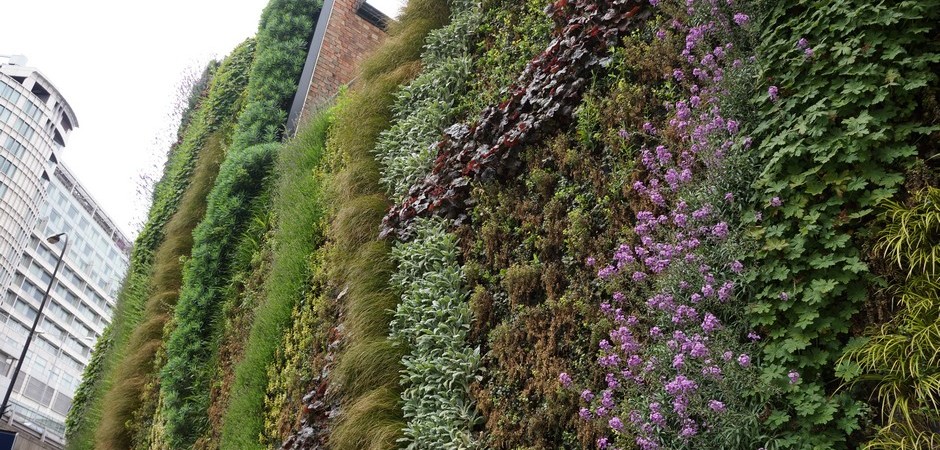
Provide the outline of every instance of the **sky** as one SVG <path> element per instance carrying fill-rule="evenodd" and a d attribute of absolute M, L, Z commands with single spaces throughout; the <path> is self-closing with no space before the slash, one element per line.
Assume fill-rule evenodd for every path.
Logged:
<path fill-rule="evenodd" d="M 0 54 L 9 55 L 23 54 L 29 59 L 27 65 L 38 69 L 54 84 L 75 111 L 80 126 L 72 132 L 61 158 L 106 212 L 129 237 L 133 238 L 149 207 L 149 196 L 138 193 L 142 175 L 159 176 L 169 146 L 175 138 L 179 118 L 173 113 L 182 81 L 189 74 L 198 73 L 210 60 L 224 57 L 238 44 L 256 33 L 261 11 L 269 0 L 170 0 L 135 2 L 112 0 L 32 0 L 5 2 L 0 11 Z M 395 15 L 404 0 L 367 0 L 389 15 Z"/>

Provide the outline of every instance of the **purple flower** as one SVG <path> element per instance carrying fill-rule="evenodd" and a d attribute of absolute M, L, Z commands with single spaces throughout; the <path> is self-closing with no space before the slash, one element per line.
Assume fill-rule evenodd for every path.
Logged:
<path fill-rule="evenodd" d="M 709 408 L 716 412 L 720 413 L 725 411 L 726 407 L 725 407 L 724 403 L 716 400 L 710 400 L 708 404 Z"/>
<path fill-rule="evenodd" d="M 680 369 L 685 366 L 684 365 L 685 363 L 685 359 L 684 355 L 680 353 L 681 354 L 676 354 L 673 358 L 672 368 Z"/>
<path fill-rule="evenodd" d="M 571 386 L 572 382 L 570 375 L 565 372 L 561 372 L 559 376 L 559 380 L 561 384 L 564 388 L 568 388 Z"/>
<path fill-rule="evenodd" d="M 736 13 L 733 18 L 734 22 L 739 26 L 743 26 L 749 22 L 750 18 L 746 14 L 740 13 Z"/>
<path fill-rule="evenodd" d="M 783 301 L 788 301 L 789 299 L 790 298 L 788 293 L 786 292 L 781 292 L 779 296 L 779 298 Z"/>
<path fill-rule="evenodd" d="M 666 384 L 665 389 L 668 394 L 674 396 L 678 394 L 695 391 L 698 387 L 694 381 L 682 375 L 678 375 L 672 380 Z"/>
<path fill-rule="evenodd" d="M 638 282 L 643 280 L 646 279 L 647 275 L 643 272 L 639 271 L 637 271 L 633 273 L 632 277 L 633 281 L 634 281 Z"/>
<path fill-rule="evenodd" d="M 804 50 L 804 54 L 806 58 L 811 58 L 814 56 L 814 52 L 812 48 L 807 48 Z"/>
<path fill-rule="evenodd" d="M 712 228 L 712 234 L 718 238 L 723 239 L 727 237 L 728 231 L 728 224 L 725 222 L 721 222 L 717 224 Z"/>
<path fill-rule="evenodd" d="M 782 206 L 782 201 L 779 197 L 775 196 L 770 201 L 770 205 L 773 207 L 778 207 Z"/>
<path fill-rule="evenodd" d="M 797 371 L 790 371 L 788 374 L 789 382 L 790 384 L 794 384 L 798 382 L 800 375 Z"/>
<path fill-rule="evenodd" d="M 777 86 L 770 86 L 768 89 L 768 94 L 772 102 L 773 101 L 777 101 L 778 97 L 778 90 Z"/>
<path fill-rule="evenodd" d="M 579 415 L 582 420 L 588 420 L 592 418 L 592 414 L 588 408 L 582 407 L 579 411 Z"/>
<path fill-rule="evenodd" d="M 664 40 L 666 36 L 666 32 L 663 30 L 661 29 L 656 32 L 656 37 L 661 40 Z"/>
<path fill-rule="evenodd" d="M 684 78 L 684 74 L 682 70 L 678 69 L 674 69 L 673 74 L 673 76 L 676 81 L 680 81 Z"/>
<path fill-rule="evenodd" d="M 805 49 L 808 48 L 809 44 L 806 38 L 800 38 L 797 43 L 797 48 L 801 49 Z"/>
<path fill-rule="evenodd" d="M 609 420 L 609 426 L 613 429 L 617 431 L 622 431 L 624 427 L 624 425 L 620 418 L 616 417 L 614 417 Z"/>
<path fill-rule="evenodd" d="M 580 396 L 581 399 L 586 402 L 590 402 L 594 397 L 594 395 L 590 390 L 586 389 L 584 390 L 583 390 Z"/>
<path fill-rule="evenodd" d="M 730 298 L 734 288 L 734 282 L 730 281 L 725 281 L 719 289 L 718 294 L 718 299 L 723 302 L 727 301 Z"/>
<path fill-rule="evenodd" d="M 738 357 L 737 361 L 741 367 L 749 367 L 750 365 L 750 358 L 747 354 L 742 354 Z"/>
<path fill-rule="evenodd" d="M 596 443 L 598 448 L 601 449 L 606 449 L 608 446 L 608 440 L 606 437 L 602 437 L 597 439 Z M 653 0 L 651 0 L 652 3 Z"/>
<path fill-rule="evenodd" d="M 586 265 L 590 267 L 593 267 L 596 263 L 596 259 L 593 257 L 588 257 L 586 260 Z"/>
<path fill-rule="evenodd" d="M 701 325 L 702 329 L 706 332 L 711 332 L 721 328 L 721 323 L 717 317 L 710 313 L 705 313 L 704 319 Z"/>
<path fill-rule="evenodd" d="M 748 339 L 754 342 L 758 341 L 762 338 L 757 333 L 753 331 L 749 331 L 747 335 Z"/>
<path fill-rule="evenodd" d="M 616 271 L 616 270 L 613 266 L 609 265 L 600 270 L 598 273 L 598 277 L 602 279 L 606 279 L 613 275 Z"/>
<path fill-rule="evenodd" d="M 743 273 L 742 272 L 744 268 L 743 264 L 740 261 L 736 260 L 732 262 L 731 267 L 732 272 L 733 272 L 737 274 Z"/>
<path fill-rule="evenodd" d="M 618 133 L 621 138 L 623 139 L 627 139 L 630 135 L 630 134 L 627 130 L 623 129 L 620 129 Z"/>
<path fill-rule="evenodd" d="M 661 427 L 665 426 L 665 418 L 662 413 L 658 412 L 652 412 L 650 415 L 650 422 L 656 425 Z"/>
<path fill-rule="evenodd" d="M 695 422 L 688 418 L 684 423 L 682 430 L 680 432 L 680 437 L 688 438 L 696 435 L 698 431 Z"/>
<path fill-rule="evenodd" d="M 734 198 L 733 194 L 730 192 L 729 192 L 725 194 L 724 199 L 727 202 L 733 202 Z"/>

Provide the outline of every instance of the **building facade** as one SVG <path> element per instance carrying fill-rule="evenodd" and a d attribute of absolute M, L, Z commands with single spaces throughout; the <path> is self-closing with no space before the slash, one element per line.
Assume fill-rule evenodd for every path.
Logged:
<path fill-rule="evenodd" d="M 386 37 L 385 30 L 391 19 L 366 0 L 324 0 L 308 50 L 308 54 L 295 97 L 288 118 L 287 130 L 289 134 L 294 134 L 303 123 L 324 106 L 330 104 L 342 87 L 354 83 L 358 74 L 359 64 L 364 57 L 379 46 Z"/>
<path fill-rule="evenodd" d="M 111 319 L 117 290 L 127 268 L 130 242 L 59 159 L 71 130 L 77 126 L 77 119 L 67 102 L 49 81 L 35 69 L 0 60 L 0 388 L 6 389 L 55 267 L 59 252 L 67 239 L 67 250 L 36 333 L 16 382 L 11 400 L 12 414 L 4 417 L 4 422 L 20 430 L 34 434 L 51 448 L 60 448 L 64 441 L 64 420 L 95 342 Z M 56 244 L 47 243 L 46 237 L 64 232 L 68 238 Z"/>

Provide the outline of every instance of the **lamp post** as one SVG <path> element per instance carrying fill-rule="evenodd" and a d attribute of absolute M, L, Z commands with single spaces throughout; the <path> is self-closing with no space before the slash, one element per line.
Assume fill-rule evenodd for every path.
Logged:
<path fill-rule="evenodd" d="M 51 244 L 56 244 L 60 239 L 64 237 L 64 242 L 57 261 L 54 271 L 46 289 L 35 319 L 28 335 L 21 354 L 14 371 L 0 408 L 0 417 L 4 416 L 7 411 L 9 400 L 22 365 L 26 357 L 28 349 L 40 321 L 45 306 L 46 306 L 52 286 L 62 262 L 68 243 L 68 237 L 64 232 L 48 237 L 47 242 Z"/>

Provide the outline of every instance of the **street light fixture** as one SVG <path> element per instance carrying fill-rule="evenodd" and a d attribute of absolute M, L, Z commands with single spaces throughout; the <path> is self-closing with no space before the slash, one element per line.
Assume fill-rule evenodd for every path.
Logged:
<path fill-rule="evenodd" d="M 52 286 L 61 265 L 68 243 L 68 237 L 66 233 L 59 233 L 59 234 L 48 237 L 46 241 L 50 244 L 57 244 L 64 236 L 64 242 L 57 261 L 54 271 L 46 289 L 41 303 L 33 324 L 31 328 L 16 367 L 14 371 L 0 408 L 0 419 L 6 414 L 12 392 L 28 350 L 41 318 L 44 309 L 47 303 Z"/>

